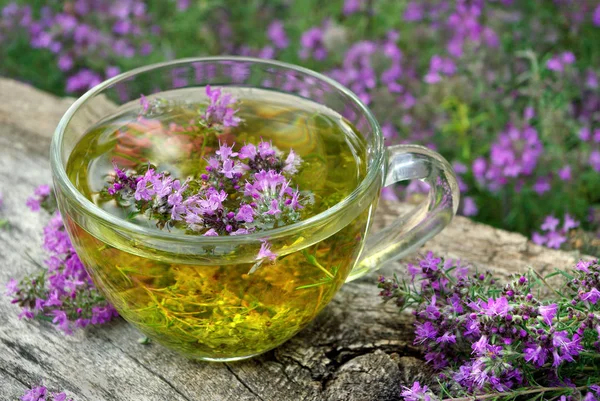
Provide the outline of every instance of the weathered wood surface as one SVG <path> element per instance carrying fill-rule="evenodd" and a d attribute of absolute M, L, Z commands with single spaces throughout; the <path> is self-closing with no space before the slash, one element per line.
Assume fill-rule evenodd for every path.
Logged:
<path fill-rule="evenodd" d="M 64 389 L 77 400 L 102 401 L 260 400 L 264 401 L 311 400 L 399 400 L 399 388 L 428 373 L 420 358 L 419 350 L 412 345 L 410 316 L 398 314 L 395 306 L 382 304 L 377 295 L 375 273 L 346 285 L 314 323 L 280 348 L 245 362 L 218 364 L 189 361 L 157 344 L 141 345 L 137 343 L 140 334 L 121 319 L 106 326 L 83 331 L 67 338 L 48 324 L 17 320 L 18 309 L 4 296 L 0 296 L 0 400 L 16 400 L 31 385 L 41 382 L 54 389 Z M 0 284 L 38 269 L 30 260 L 43 261 L 44 255 L 40 248 L 41 232 L 47 217 L 31 212 L 23 205 L 35 186 L 50 181 L 47 152 L 53 129 L 72 100 L 56 98 L 19 83 L 0 79 L 0 191 L 4 193 L 4 206 L 0 211 L 10 222 L 11 230 L 0 230 Z M 459 258 L 479 267 L 505 274 L 533 267 L 540 270 L 572 264 L 579 255 L 544 249 L 528 242 L 525 237 L 486 226 L 459 217 L 441 234 L 426 244 L 423 250 L 431 250 L 450 258 Z M 381 226 L 392 219 L 403 206 L 389 203 L 381 205 L 375 225 Z M 403 271 L 399 263 L 385 267 L 384 271 Z"/>

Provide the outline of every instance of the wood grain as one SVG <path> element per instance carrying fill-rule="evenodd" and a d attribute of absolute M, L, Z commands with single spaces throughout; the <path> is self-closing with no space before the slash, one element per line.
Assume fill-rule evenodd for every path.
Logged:
<path fill-rule="evenodd" d="M 69 338 L 45 323 L 21 321 L 17 318 L 18 310 L 6 296 L 0 296 L 0 400 L 17 400 L 29 386 L 38 383 L 64 390 L 78 401 L 184 401 L 208 400 L 263 401 L 312 400 L 343 401 L 398 400 L 400 386 L 429 375 L 417 348 L 413 346 L 410 315 L 400 315 L 394 306 L 382 304 L 377 295 L 376 280 L 378 274 L 374 273 L 344 287 L 325 310 L 311 325 L 281 347 L 249 361 L 223 364 L 204 363 L 189 361 L 156 344 L 138 345 L 139 332 L 122 320 L 100 327 L 78 332 Z M 0 214 L 10 221 L 10 230 L 0 230 L 0 284 L 37 270 L 31 260 L 42 262 L 44 255 L 40 248 L 42 228 L 48 217 L 28 211 L 24 204 L 35 186 L 51 181 L 47 156 L 51 132 L 72 100 L 57 98 L 16 82 L 0 79 L 0 191 L 4 194 L 5 202 Z M 492 228 L 458 216 L 444 232 L 426 244 L 424 249 L 506 275 L 532 267 L 541 271 L 572 264 L 580 255 L 544 249 L 529 242 L 524 236 Z M 387 203 L 380 206 L 375 225 L 380 228 L 407 207 L 403 204 Z M 384 267 L 384 272 L 403 271 L 403 263 Z"/>

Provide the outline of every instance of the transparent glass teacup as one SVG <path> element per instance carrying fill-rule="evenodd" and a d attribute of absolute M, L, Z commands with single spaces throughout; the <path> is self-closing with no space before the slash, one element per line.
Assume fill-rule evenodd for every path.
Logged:
<path fill-rule="evenodd" d="M 368 108 L 350 91 L 331 79 L 307 69 L 279 62 L 237 57 L 217 57 L 179 60 L 140 68 L 108 80 L 83 95 L 67 112 L 57 127 L 51 150 L 51 165 L 59 208 L 78 254 L 95 282 L 124 318 L 152 339 L 191 358 L 214 361 L 228 361 L 248 358 L 278 346 L 307 325 L 327 304 L 342 285 L 414 250 L 445 227 L 456 213 L 459 199 L 457 183 L 451 167 L 440 155 L 421 146 L 405 145 L 385 147 L 380 127 Z M 257 88 L 283 93 L 314 101 L 340 114 L 360 132 L 366 145 L 367 174 L 352 193 L 325 211 L 299 222 L 280 228 L 238 236 L 209 237 L 179 234 L 140 226 L 116 217 L 101 209 L 80 193 L 67 175 L 66 165 L 73 148 L 90 127 L 138 100 L 149 84 L 161 93 L 201 90 L 206 86 Z M 377 233 L 369 232 L 382 187 L 413 178 L 429 183 L 430 192 L 423 204 Z M 278 259 L 259 269 L 252 269 L 260 246 L 266 237 Z"/>

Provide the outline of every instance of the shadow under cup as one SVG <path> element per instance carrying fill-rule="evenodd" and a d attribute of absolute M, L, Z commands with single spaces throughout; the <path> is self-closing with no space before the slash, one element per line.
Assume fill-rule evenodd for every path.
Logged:
<path fill-rule="evenodd" d="M 65 225 L 79 256 L 96 284 L 123 317 L 152 339 L 191 358 L 218 361 L 230 361 L 254 356 L 280 345 L 307 325 L 323 308 L 352 273 L 359 259 L 384 179 L 384 149 L 380 130 L 372 115 L 352 93 L 330 79 L 305 69 L 281 63 L 243 58 L 208 58 L 176 61 L 142 68 L 116 77 L 94 88 L 79 99 L 67 112 L 59 124 L 52 143 L 51 160 L 56 194 Z M 278 229 L 234 237 L 207 237 L 178 234 L 142 227 L 116 217 L 99 208 L 78 191 L 66 174 L 66 163 L 77 142 L 91 127 L 120 112 L 137 105 L 143 90 L 149 86 L 162 93 L 185 90 L 202 91 L 208 85 L 257 88 L 294 95 L 317 102 L 345 117 L 363 137 L 366 148 L 365 159 L 367 168 L 365 178 L 351 194 L 330 209 L 300 222 Z M 249 274 L 262 241 L 266 238 L 279 258 Z"/>

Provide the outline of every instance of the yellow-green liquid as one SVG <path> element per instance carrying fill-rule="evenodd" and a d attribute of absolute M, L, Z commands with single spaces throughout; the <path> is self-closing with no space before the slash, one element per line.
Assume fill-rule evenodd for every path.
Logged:
<path fill-rule="evenodd" d="M 252 356 L 276 347 L 302 329 L 330 300 L 345 280 L 356 261 L 366 232 L 370 205 L 367 204 L 358 216 L 327 238 L 298 251 L 281 255 L 273 264 L 267 261 L 250 274 L 254 263 L 235 263 L 235 254 L 223 259 L 222 263 L 208 263 L 202 258 L 186 257 L 184 261 L 171 261 L 168 253 L 127 251 L 137 246 L 114 237 L 108 242 L 87 232 L 66 214 L 66 221 L 79 255 L 93 278 L 122 316 L 151 338 L 190 357 L 213 360 L 230 360 Z M 188 126 L 199 106 L 205 103 L 200 89 L 169 98 L 187 103 L 167 108 L 162 112 L 140 120 L 137 108 L 131 107 L 90 129 L 75 147 L 68 161 L 67 173 L 80 192 L 109 213 L 150 229 L 159 230 L 147 216 L 130 217 L 132 212 L 99 195 L 115 162 L 122 167 L 147 161 L 178 178 L 197 177 L 205 171 L 205 158 L 217 149 L 218 141 L 236 145 L 236 150 L 245 143 L 269 140 L 284 153 L 293 148 L 304 160 L 294 181 L 301 191 L 312 191 L 315 201 L 303 210 L 303 219 L 327 210 L 353 191 L 366 174 L 366 156 L 364 140 L 342 117 L 323 106 L 298 98 L 273 92 L 226 88 L 240 100 L 238 115 L 245 120 L 239 127 L 227 129 L 217 137 L 210 137 L 192 128 L 183 132 L 177 127 Z M 310 233 L 299 232 L 289 243 L 310 243 Z"/>

